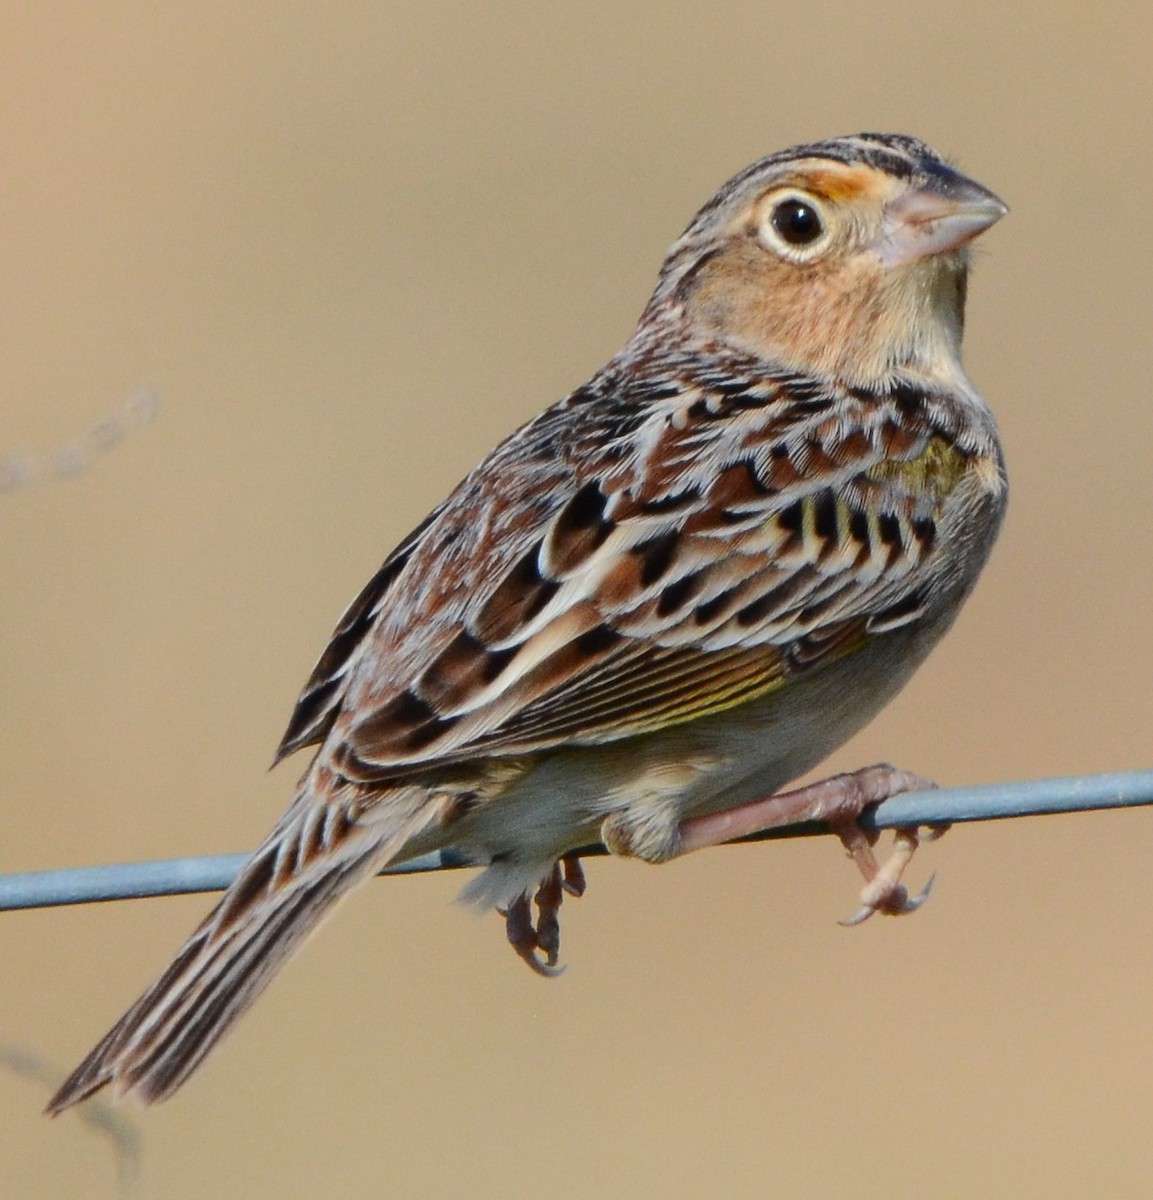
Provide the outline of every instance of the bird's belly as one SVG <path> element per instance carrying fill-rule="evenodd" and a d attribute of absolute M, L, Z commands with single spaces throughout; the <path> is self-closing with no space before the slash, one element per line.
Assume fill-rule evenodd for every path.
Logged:
<path fill-rule="evenodd" d="M 600 826 L 607 816 L 622 813 L 675 845 L 677 825 L 686 817 L 728 809 L 769 795 L 812 768 L 868 722 L 905 683 L 949 623 L 943 620 L 937 628 L 923 626 L 878 637 L 857 653 L 827 665 L 770 694 L 725 711 L 648 734 L 598 746 L 574 747 L 546 754 L 536 766 L 499 798 L 480 807 L 454 829 L 454 844 L 479 861 L 493 864 L 467 891 L 466 898 L 484 905 L 503 904 L 534 882 L 563 853 L 600 840 Z"/>

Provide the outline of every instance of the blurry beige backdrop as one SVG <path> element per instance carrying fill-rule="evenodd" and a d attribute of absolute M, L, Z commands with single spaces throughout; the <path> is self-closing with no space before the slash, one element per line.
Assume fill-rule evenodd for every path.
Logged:
<path fill-rule="evenodd" d="M 867 129 L 911 131 L 951 154 L 1013 207 L 984 243 L 971 291 L 967 364 L 1002 421 L 1014 489 L 1008 525 L 987 574 L 951 637 L 887 713 L 832 760 L 837 769 L 888 758 L 952 784 L 1149 766 L 1153 722 L 1152 517 L 1151 21 L 1146 5 L 939 3 L 485 4 L 397 0 L 375 4 L 5 4 L 0 26 L 0 452 L 44 451 L 81 435 L 146 384 L 164 395 L 158 418 L 77 474 L 0 494 L 0 872 L 251 848 L 280 813 L 300 765 L 264 772 L 298 690 L 343 607 L 390 549 L 500 436 L 584 379 L 628 335 L 668 244 L 724 178 L 757 156 L 803 139 Z M 832 841 L 720 850 L 662 868 L 596 861 L 586 898 L 565 908 L 565 977 L 546 984 L 514 962 L 497 921 L 454 906 L 459 877 L 377 882 L 347 906 L 173 1104 L 136 1112 L 147 1197 L 831 1197 L 1135 1197 L 1153 1193 L 1153 813 L 1134 812 L 964 828 L 918 856 L 912 882 L 938 871 L 937 894 L 917 918 L 842 930 L 858 885 Z M 197 897 L 0 916 L 0 1039 L 69 1068 L 165 963 L 210 900 Z M 0 1072 L 0 1195 L 115 1196 L 109 1145 L 71 1115 L 43 1120 L 44 1086 Z"/>

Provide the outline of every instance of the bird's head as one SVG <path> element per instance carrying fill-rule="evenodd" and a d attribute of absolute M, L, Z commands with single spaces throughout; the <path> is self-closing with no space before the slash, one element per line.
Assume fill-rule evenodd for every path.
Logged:
<path fill-rule="evenodd" d="M 789 368 L 865 386 L 882 383 L 900 368 L 923 369 L 938 375 L 958 371 L 970 241 L 1004 215 L 1007 207 L 990 191 L 959 173 L 923 142 L 900 135 L 863 134 L 793 148 L 759 161 L 729 181 L 699 213 L 670 252 L 645 319 L 671 316 L 686 322 L 695 336 L 722 341 Z"/>

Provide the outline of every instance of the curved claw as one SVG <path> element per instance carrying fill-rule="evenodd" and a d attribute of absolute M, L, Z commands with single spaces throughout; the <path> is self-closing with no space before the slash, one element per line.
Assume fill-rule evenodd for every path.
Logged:
<path fill-rule="evenodd" d="M 518 949 L 518 954 L 527 965 L 536 973 L 545 978 L 555 978 L 561 975 L 567 969 L 567 965 L 550 965 L 540 960 L 532 950 L 522 953 Z"/>
<path fill-rule="evenodd" d="M 863 923 L 879 911 L 892 916 L 909 914 L 916 911 L 924 904 L 931 894 L 936 878 L 935 872 L 917 895 L 910 897 L 903 886 L 898 885 L 887 898 L 879 898 L 875 901 L 865 900 L 859 910 L 851 917 L 837 922 L 844 927 L 854 927 Z"/>
<path fill-rule="evenodd" d="M 906 897 L 903 904 L 893 915 L 902 915 L 916 911 L 924 904 L 931 894 L 937 874 L 934 871 L 921 891 L 915 897 Z"/>
<path fill-rule="evenodd" d="M 845 928 L 854 927 L 863 923 L 876 913 L 876 908 L 870 905 L 863 905 L 852 917 L 845 919 L 839 919 L 838 924 Z"/>

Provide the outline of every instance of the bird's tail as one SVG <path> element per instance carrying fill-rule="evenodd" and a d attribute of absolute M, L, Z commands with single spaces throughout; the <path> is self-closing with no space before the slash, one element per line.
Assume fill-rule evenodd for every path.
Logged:
<path fill-rule="evenodd" d="M 409 839 L 436 819 L 426 796 L 394 794 L 361 816 L 355 797 L 333 795 L 319 800 L 303 790 L 278 826 L 251 859 L 211 913 L 186 942 L 166 971 L 132 1006 L 68 1078 L 45 1110 L 52 1116 L 111 1083 L 120 1095 L 132 1094 L 148 1104 L 174 1094 L 237 1019 L 256 1000 L 288 956 L 350 890 L 397 855 Z"/>

